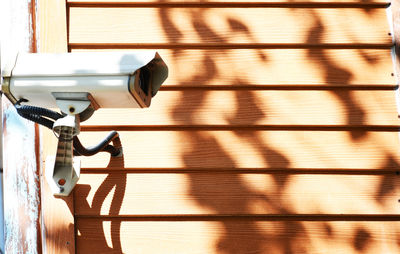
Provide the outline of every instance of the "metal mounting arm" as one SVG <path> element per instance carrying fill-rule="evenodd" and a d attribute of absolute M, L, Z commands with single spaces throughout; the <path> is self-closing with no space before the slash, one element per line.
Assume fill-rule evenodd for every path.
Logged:
<path fill-rule="evenodd" d="M 65 93 L 53 93 L 57 103 L 62 112 L 67 115 L 63 117 L 60 115 L 54 116 L 44 109 L 37 110 L 43 115 L 56 120 L 50 127 L 58 138 L 57 153 L 55 157 L 48 157 L 46 160 L 46 178 L 51 188 L 54 195 L 59 196 L 68 196 L 79 180 L 80 172 L 80 161 L 79 157 L 74 157 L 74 154 L 80 156 L 90 156 L 102 151 L 110 153 L 113 156 L 122 156 L 122 149 L 121 145 L 113 146 L 108 143 L 113 142 L 119 138 L 118 133 L 114 131 L 110 132 L 99 144 L 93 147 L 86 148 L 80 142 L 77 136 L 80 131 L 80 122 L 89 118 L 98 107 L 92 96 L 88 93 L 81 93 L 67 92 Z M 24 111 L 21 109 L 21 114 L 24 115 Z"/>
<path fill-rule="evenodd" d="M 58 120 L 54 124 L 53 130 L 58 138 L 57 152 L 56 157 L 48 157 L 46 161 L 46 178 L 54 195 L 61 196 L 68 196 L 78 181 L 80 174 L 80 162 L 79 158 L 73 157 L 73 137 L 79 133 L 79 116 L 68 115 Z"/>
<path fill-rule="evenodd" d="M 78 135 L 80 131 L 80 122 L 81 118 L 89 118 L 93 112 L 98 106 L 90 95 L 89 93 L 76 93 L 67 92 L 63 93 L 52 93 L 56 100 L 57 104 L 63 112 L 67 114 L 66 116 L 57 120 L 56 121 L 53 126 L 53 131 L 58 138 L 57 152 L 55 157 L 48 157 L 46 161 L 46 177 L 54 195 L 59 196 L 68 196 L 78 181 L 80 176 L 80 159 L 73 156 L 73 143 L 74 137 Z M 87 114 L 84 112 L 90 112 Z"/>

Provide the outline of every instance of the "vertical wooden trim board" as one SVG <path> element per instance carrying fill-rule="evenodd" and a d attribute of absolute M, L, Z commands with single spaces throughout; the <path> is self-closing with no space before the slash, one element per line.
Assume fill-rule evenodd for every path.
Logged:
<path fill-rule="evenodd" d="M 14 108 L 4 96 L 2 99 L 2 110 L 3 130 L 2 134 L 3 142 L 3 168 L 4 172 L 3 177 L 4 183 L 3 187 L 4 199 L 4 215 L 5 253 L 41 253 L 40 220 L 40 210 L 41 206 L 40 197 L 39 165 L 37 160 L 38 154 L 38 135 L 36 126 L 32 123 L 25 120 L 19 117 Z M 33 52 L 36 50 L 35 29 L 35 1 L 23 0 L 19 1 L 7 0 L 1 1 L 0 13 L 1 33 L 1 48 L 2 66 L 7 61 L 13 58 L 17 52 Z"/>
<path fill-rule="evenodd" d="M 397 83 L 399 82 L 400 78 L 400 44 L 399 46 L 400 40 L 400 1 L 398 0 L 393 0 L 390 9 L 390 14 L 392 15 L 391 19 L 395 49 L 394 50 L 395 55 L 394 60 L 394 65 L 397 79 Z"/>
<path fill-rule="evenodd" d="M 43 234 L 44 239 L 43 244 L 44 253 L 54 253 L 58 254 L 71 253 L 75 253 L 73 205 L 73 194 L 65 198 L 55 198 L 51 192 L 47 183 L 44 177 L 45 173 L 41 171 L 42 197 L 42 212 Z M 66 4 L 64 0 L 39 0 L 39 10 L 38 10 L 40 30 L 40 34 L 39 53 L 60 53 L 67 52 L 67 19 Z M 42 134 L 41 138 L 43 151 L 41 156 L 43 168 L 45 160 L 48 155 L 54 155 L 56 151 L 56 139 L 52 132 L 42 127 Z"/>

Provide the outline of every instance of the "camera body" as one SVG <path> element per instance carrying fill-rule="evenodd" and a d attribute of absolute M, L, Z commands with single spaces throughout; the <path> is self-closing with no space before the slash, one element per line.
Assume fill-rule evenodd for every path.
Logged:
<path fill-rule="evenodd" d="M 93 52 L 50 54 L 19 54 L 13 62 L 7 65 L 2 74 L 3 78 L 2 91 L 13 104 L 22 101 L 28 105 L 49 108 L 59 107 L 64 113 L 70 113 L 64 104 L 60 105 L 57 100 L 63 101 L 65 96 L 79 100 L 84 93 L 89 97 L 93 105 L 102 108 L 144 108 L 150 106 L 151 100 L 167 77 L 169 69 L 156 51 L 134 51 L 132 52 Z"/>

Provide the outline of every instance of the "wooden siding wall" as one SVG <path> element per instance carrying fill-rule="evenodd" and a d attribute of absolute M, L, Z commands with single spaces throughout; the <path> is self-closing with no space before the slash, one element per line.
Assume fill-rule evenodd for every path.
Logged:
<path fill-rule="evenodd" d="M 290 1 L 149 1 L 93 1 L 68 0 L 69 51 L 157 49 L 170 67 L 170 77 L 154 99 L 151 108 L 144 110 L 117 110 L 101 109 L 88 121 L 83 124 L 81 137 L 84 144 L 94 144 L 109 130 L 119 130 L 124 149 L 124 158 L 110 159 L 106 153 L 83 159 L 82 175 L 74 193 L 76 240 L 76 253 L 400 253 L 400 180 L 399 127 L 391 53 L 392 40 L 386 14 L 389 3 L 385 1 L 330 0 Z"/>

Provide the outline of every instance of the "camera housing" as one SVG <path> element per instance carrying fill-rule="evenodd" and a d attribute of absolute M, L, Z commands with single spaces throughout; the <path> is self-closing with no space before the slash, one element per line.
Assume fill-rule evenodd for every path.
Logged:
<path fill-rule="evenodd" d="M 82 93 L 87 93 L 95 106 L 102 108 L 144 108 L 150 106 L 151 100 L 167 77 L 169 69 L 156 51 L 138 51 L 136 52 L 87 52 L 56 54 L 18 54 L 15 61 L 7 65 L 2 74 L 3 78 L 2 90 L 10 101 L 14 104 L 21 100 L 25 104 L 48 108 L 54 108 L 58 106 L 64 113 L 73 113 L 56 102 L 61 94 L 78 95 L 78 100 Z"/>

